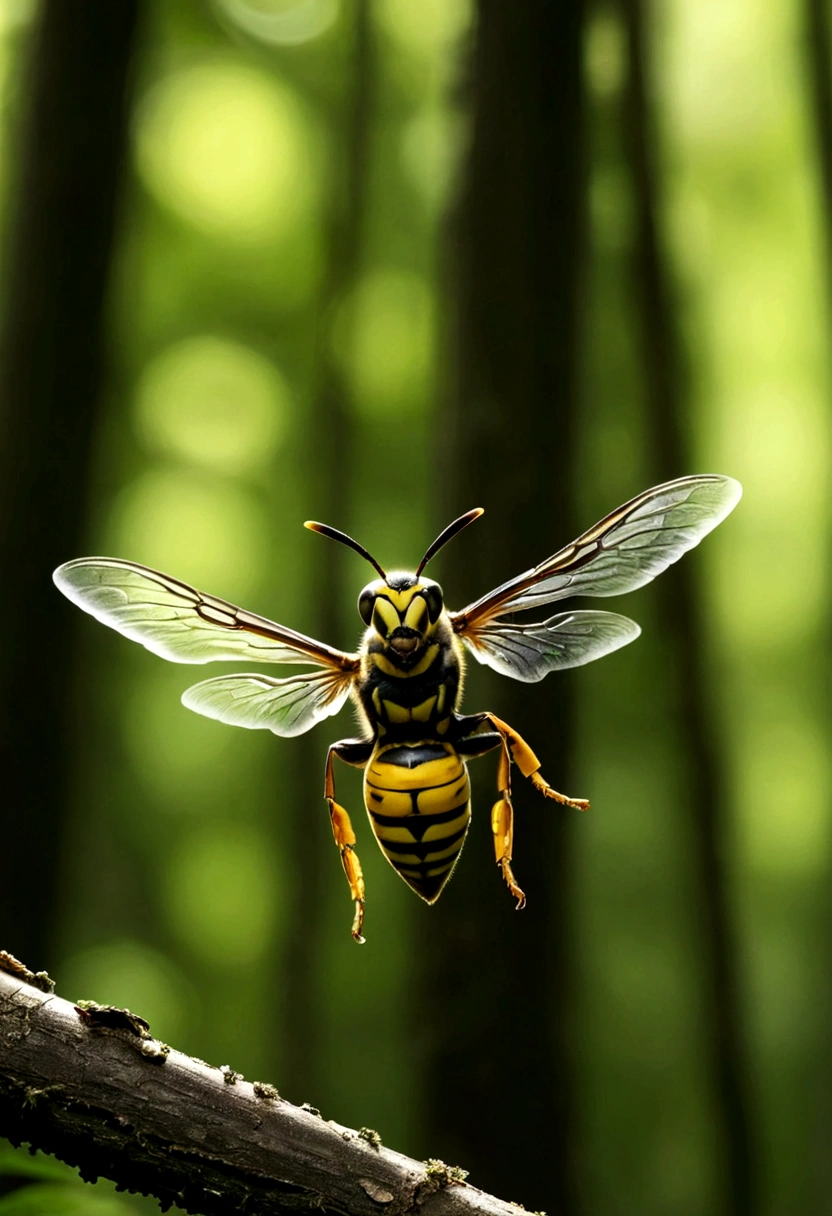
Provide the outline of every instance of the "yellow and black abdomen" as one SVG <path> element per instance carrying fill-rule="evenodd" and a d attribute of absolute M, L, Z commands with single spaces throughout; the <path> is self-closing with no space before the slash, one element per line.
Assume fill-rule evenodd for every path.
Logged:
<path fill-rule="evenodd" d="M 379 844 L 387 859 L 408 885 L 429 904 L 435 901 L 451 874 L 463 845 L 470 820 L 470 784 L 465 764 L 451 744 L 431 740 L 412 744 L 378 743 L 365 770 L 364 797 L 370 821 Z"/>

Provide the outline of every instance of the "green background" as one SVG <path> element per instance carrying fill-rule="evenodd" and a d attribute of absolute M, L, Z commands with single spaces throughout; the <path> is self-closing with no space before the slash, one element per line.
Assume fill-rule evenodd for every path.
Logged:
<path fill-rule="evenodd" d="M 107 307 L 109 367 L 88 494 L 84 549 L 149 564 L 347 650 L 361 635 L 354 603 L 370 569 L 345 553 L 335 581 L 321 582 L 326 542 L 300 527 L 318 517 L 357 536 L 387 568 L 412 566 L 442 525 L 445 372 L 452 343 L 444 249 L 445 220 L 464 171 L 468 107 L 461 81 L 477 19 L 464 0 L 374 0 L 368 154 L 363 175 L 364 239 L 355 273 L 333 277 L 333 209 L 354 66 L 352 4 L 155 0 L 139 32 L 128 167 Z M 828 992 L 830 841 L 828 718 L 829 329 L 823 204 L 801 7 L 781 0 L 663 0 L 647 23 L 664 187 L 661 215 L 685 353 L 692 471 L 729 473 L 744 484 L 738 511 L 693 556 L 705 608 L 708 701 L 722 751 L 729 814 L 723 825 L 728 908 L 733 921 L 760 1212 L 774 1216 L 831 1205 Z M 365 948 L 349 938 L 350 908 L 321 793 L 326 744 L 353 731 L 348 712 L 301 741 L 230 729 L 186 712 L 178 696 L 207 671 L 169 665 L 77 614 L 74 661 L 73 774 L 63 817 L 60 884 L 48 894 L 51 952 L 24 962 L 50 970 L 63 996 L 124 1004 L 148 1019 L 157 1037 L 214 1064 L 226 1063 L 347 1125 L 376 1127 L 387 1145 L 418 1157 L 450 1153 L 431 1133 L 420 1027 L 431 960 L 421 920 L 439 935 L 465 891 L 455 878 L 433 909 L 417 902 L 376 850 L 361 809 L 360 776 L 337 772 L 339 799 L 352 810 L 368 885 Z M 588 1213 L 691 1214 L 715 1210 L 714 1116 L 701 1017 L 702 926 L 697 916 L 683 749 L 670 704 L 672 641 L 656 589 L 608 605 L 640 621 L 642 639 L 572 679 L 577 739 L 568 791 L 594 803 L 572 828 L 575 1073 L 580 1125 L 580 1207 Z M 619 116 L 628 60 L 618 8 L 598 5 L 586 21 L 588 247 L 574 514 L 581 529 L 652 482 L 630 263 L 634 216 Z M 10 214 L 33 6 L 6 0 L 0 11 L 0 197 Z M 143 1201 L 111 1197 L 103 1186 L 38 1198 L 34 1186 L 0 1195 L 0 1212 L 116 1212 Z M 348 443 L 333 486 L 320 384 L 325 373 L 342 385 Z M 437 566 L 450 608 L 462 607 L 466 552 L 489 543 L 489 513 Z M 561 813 L 518 791 L 516 869 L 520 882 L 539 816 Z M 494 778 L 491 759 L 473 765 L 474 831 L 485 839 Z M 541 559 L 571 538 L 556 517 L 528 519 Z M 510 1097 L 512 1042 L 494 1044 L 507 1061 L 507 1086 L 488 1118 L 522 1120 Z M 508 420 L 493 476 L 525 464 Z M 531 741 L 556 788 L 567 780 L 548 766 L 546 716 Z M 541 1188 L 518 1177 L 506 1197 L 536 1205 Z M 501 710 L 497 683 L 483 705 L 473 680 L 465 708 Z M 304 10 L 307 27 L 255 21 Z M 493 899 L 513 918 L 512 903 L 494 874 Z M 46 583 L 55 616 L 76 612 Z M 470 843 L 459 865 L 488 864 Z M 560 694 L 557 674 L 545 683 L 552 705 Z M 471 1141 L 484 1112 L 470 1111 Z M 11 1176 L 22 1157 L 0 1158 Z M 519 572 L 506 551 L 504 578 Z"/>

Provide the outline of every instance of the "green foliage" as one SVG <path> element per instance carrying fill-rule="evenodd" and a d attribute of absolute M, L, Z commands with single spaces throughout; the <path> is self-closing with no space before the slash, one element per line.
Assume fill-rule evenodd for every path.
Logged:
<path fill-rule="evenodd" d="M 5 1216 L 128 1216 L 134 1209 L 128 1200 L 84 1184 L 36 1183 L 0 1196 L 0 1215 Z"/>
<path fill-rule="evenodd" d="M 52 1157 L 39 1152 L 31 1153 L 25 1148 L 14 1148 L 6 1141 L 0 1139 L 0 1175 L 17 1178 L 26 1178 L 38 1180 L 63 1182 L 74 1176 L 74 1171 Z"/>
<path fill-rule="evenodd" d="M 117 1196 L 107 1182 L 93 1186 L 81 1181 L 74 1170 L 53 1158 L 41 1153 L 30 1154 L 24 1147 L 16 1149 L 4 1141 L 0 1141 L 0 1213 L 4 1216 L 128 1216 L 137 1210 L 132 1198 Z"/>

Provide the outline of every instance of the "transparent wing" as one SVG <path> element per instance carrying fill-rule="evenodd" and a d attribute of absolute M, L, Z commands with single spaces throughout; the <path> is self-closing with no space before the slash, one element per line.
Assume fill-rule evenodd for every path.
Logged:
<path fill-rule="evenodd" d="M 254 729 L 267 729 L 284 738 L 303 734 L 318 722 L 339 712 L 349 694 L 353 676 L 324 670 L 324 672 L 310 672 L 279 679 L 257 674 L 228 675 L 210 679 L 194 685 L 182 694 L 182 703 L 191 710 L 224 723 Z"/>
<path fill-rule="evenodd" d="M 95 618 L 162 657 L 175 662 L 200 664 L 215 660 L 246 660 L 268 663 L 314 663 L 349 674 L 358 670 L 360 660 L 218 598 L 205 594 L 172 577 L 134 563 L 110 558 L 81 558 L 63 564 L 52 575 L 57 587 L 73 602 Z"/>
<path fill-rule="evenodd" d="M 609 654 L 635 640 L 642 631 L 634 621 L 621 615 L 596 611 L 575 611 L 555 616 L 540 624 L 512 625 L 496 622 L 484 626 L 463 637 L 463 641 L 477 660 L 502 674 L 527 683 L 540 681 L 551 671 L 583 665 Z"/>
<path fill-rule="evenodd" d="M 742 489 L 735 479 L 719 475 L 701 475 L 682 478 L 648 490 L 617 509 L 572 543 L 539 565 L 495 589 L 450 618 L 456 631 L 464 638 L 496 618 L 577 595 L 609 596 L 630 592 L 649 582 L 693 547 L 729 514 L 741 497 Z"/>

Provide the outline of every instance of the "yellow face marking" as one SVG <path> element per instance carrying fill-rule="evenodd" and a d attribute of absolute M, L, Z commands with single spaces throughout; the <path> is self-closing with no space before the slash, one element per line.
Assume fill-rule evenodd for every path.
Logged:
<path fill-rule="evenodd" d="M 383 594 L 395 607 L 398 611 L 400 615 L 404 615 L 414 597 L 423 589 L 419 583 L 411 587 L 401 590 L 395 590 L 391 588 L 386 588 Z"/>
<path fill-rule="evenodd" d="M 393 605 L 385 597 L 378 597 L 375 603 L 373 615 L 373 624 L 379 634 L 385 638 L 401 624 L 400 616 Z"/>
<path fill-rule="evenodd" d="M 404 616 L 404 625 L 421 633 L 425 633 L 428 623 L 427 603 L 420 595 L 411 602 Z"/>

